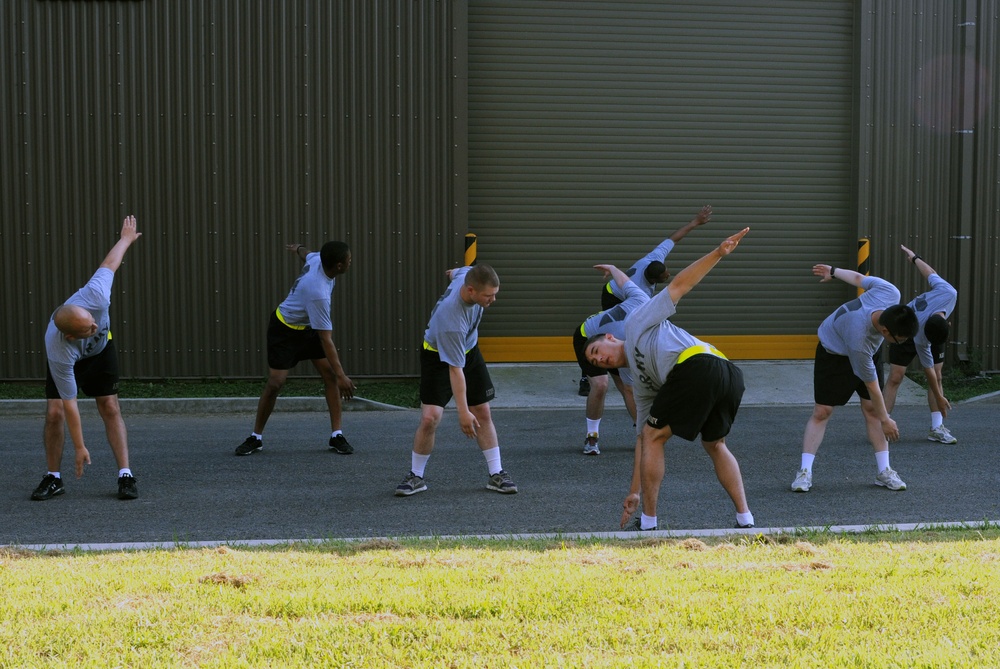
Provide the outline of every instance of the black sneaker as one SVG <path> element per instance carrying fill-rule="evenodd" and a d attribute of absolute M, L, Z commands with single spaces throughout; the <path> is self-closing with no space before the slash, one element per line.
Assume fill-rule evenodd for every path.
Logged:
<path fill-rule="evenodd" d="M 329 446 L 330 450 L 336 453 L 346 455 L 352 454 L 355 450 L 353 448 L 342 434 L 335 437 L 331 437 L 329 441 Z"/>
<path fill-rule="evenodd" d="M 583 397 L 589 396 L 591 388 L 589 378 L 585 376 L 580 378 L 579 386 L 578 395 Z"/>
<path fill-rule="evenodd" d="M 642 532 L 649 531 L 653 531 L 657 529 L 656 525 L 655 527 L 645 529 L 641 528 L 641 518 L 637 515 L 634 519 L 623 528 L 623 531 L 638 531 Z"/>
<path fill-rule="evenodd" d="M 51 474 L 47 474 L 36 488 L 31 495 L 31 499 L 38 501 L 50 499 L 52 497 L 64 494 L 65 490 L 61 479 Z"/>
<path fill-rule="evenodd" d="M 262 449 L 262 440 L 251 435 L 241 444 L 235 449 L 235 455 L 240 456 L 244 456 L 249 455 Z"/>
<path fill-rule="evenodd" d="M 130 474 L 126 474 L 118 477 L 118 499 L 125 500 L 136 499 L 138 496 L 138 492 L 135 477 Z"/>
<path fill-rule="evenodd" d="M 415 474 L 411 471 L 395 489 L 395 496 L 409 496 L 427 490 L 427 487 L 423 478 Z"/>
<path fill-rule="evenodd" d="M 514 494 L 519 491 L 509 475 L 505 470 L 501 470 L 495 474 L 491 475 L 487 484 L 486 488 L 503 494 Z"/>

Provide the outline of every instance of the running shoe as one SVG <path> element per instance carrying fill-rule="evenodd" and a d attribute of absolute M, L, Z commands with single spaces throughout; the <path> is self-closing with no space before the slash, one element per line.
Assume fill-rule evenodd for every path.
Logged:
<path fill-rule="evenodd" d="M 584 443 L 583 450 L 583 455 L 600 455 L 598 435 L 595 433 L 588 433 Z"/>
<path fill-rule="evenodd" d="M 423 478 L 415 474 L 411 471 L 395 489 L 395 496 L 409 496 L 427 490 L 427 487 Z"/>
<path fill-rule="evenodd" d="M 958 441 L 943 424 L 939 427 L 930 429 L 927 439 L 931 441 L 939 442 L 943 444 L 954 444 Z"/>
<path fill-rule="evenodd" d="M 877 485 L 885 487 L 893 491 L 899 491 L 906 490 L 907 487 L 905 482 L 903 482 L 895 471 L 888 467 L 877 474 L 876 481 L 875 481 Z"/>
<path fill-rule="evenodd" d="M 353 447 L 349 444 L 345 437 L 342 434 L 335 437 L 331 437 L 329 441 L 329 446 L 330 450 L 336 453 L 344 455 L 352 454 L 354 451 Z"/>
<path fill-rule="evenodd" d="M 262 449 L 262 440 L 251 435 L 241 444 L 235 449 L 235 455 L 240 456 L 247 456 Z"/>
<path fill-rule="evenodd" d="M 136 499 L 138 496 L 138 492 L 135 477 L 129 474 L 125 474 L 118 478 L 118 499 L 125 500 Z"/>
<path fill-rule="evenodd" d="M 791 486 L 791 490 L 797 492 L 807 492 L 810 490 L 812 483 L 812 474 L 811 470 L 801 469 L 797 474 Z"/>
<path fill-rule="evenodd" d="M 513 494 L 518 492 L 518 489 L 507 472 L 503 470 L 491 475 L 486 488 L 504 494 Z"/>
<path fill-rule="evenodd" d="M 52 497 L 64 494 L 65 490 L 61 478 L 57 477 L 52 474 L 47 474 L 33 492 L 30 499 L 38 501 L 50 499 Z"/>

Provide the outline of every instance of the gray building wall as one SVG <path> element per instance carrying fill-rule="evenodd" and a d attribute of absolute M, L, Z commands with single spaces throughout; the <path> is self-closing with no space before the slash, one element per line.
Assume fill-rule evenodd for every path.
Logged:
<path fill-rule="evenodd" d="M 998 39 L 1000 4 L 994 0 L 942 0 L 886 1 L 866 0 L 860 4 L 858 38 L 860 63 L 859 75 L 858 234 L 872 237 L 871 273 L 893 280 L 907 302 L 926 289 L 927 283 L 899 249 L 900 243 L 917 252 L 943 277 L 958 289 L 959 297 L 947 352 L 950 360 L 967 359 L 986 369 L 1000 370 L 1000 164 L 1000 106 L 996 103 L 1000 82 Z"/>
<path fill-rule="evenodd" d="M 44 377 L 43 332 L 51 311 L 87 280 L 116 239 L 124 215 L 136 214 L 143 237 L 130 252 L 116 280 L 111 317 L 126 377 L 260 376 L 266 372 L 265 331 L 268 315 L 286 295 L 300 266 L 284 245 L 301 242 L 316 250 L 329 239 L 345 240 L 353 249 L 354 268 L 338 282 L 333 301 L 335 337 L 348 373 L 371 375 L 413 374 L 426 317 L 445 284 L 443 270 L 461 261 L 467 225 L 463 166 L 453 159 L 465 151 L 454 111 L 465 109 L 454 47 L 465 24 L 455 25 L 457 3 L 372 0 L 325 2 L 259 0 L 104 2 L 13 0 L 0 4 L 0 162 L 0 239 L 6 276 L 2 292 L 5 311 L 18 314 L 0 324 L 0 378 Z"/>
<path fill-rule="evenodd" d="M 903 260 L 898 243 L 914 247 L 961 290 L 952 356 L 978 356 L 988 369 L 998 369 L 1000 173 L 996 0 L 876 0 L 758 3 L 560 2 L 536 0 L 368 1 L 71 2 L 13 0 L 0 4 L 0 246 L 6 279 L 0 292 L 7 317 L 0 325 L 0 379 L 43 376 L 42 333 L 51 310 L 86 281 L 115 240 L 123 217 L 134 212 L 144 233 L 117 277 L 111 317 L 126 377 L 258 376 L 264 373 L 264 332 L 268 313 L 285 295 L 299 268 L 283 245 L 343 239 L 354 249 L 354 266 L 334 293 L 335 340 L 352 375 L 413 374 L 426 316 L 444 287 L 443 270 L 461 261 L 464 232 L 478 232 L 480 260 L 496 265 L 503 281 L 500 298 L 483 323 L 484 340 L 513 340 L 512 360 L 538 339 L 559 339 L 597 306 L 598 277 L 588 265 L 606 259 L 626 266 L 711 202 L 716 220 L 681 243 L 668 264 L 676 270 L 743 224 L 753 229 L 740 251 L 686 299 L 680 321 L 694 332 L 761 339 L 811 335 L 821 319 L 851 291 L 815 283 L 807 269 L 816 261 L 852 265 L 858 236 L 872 237 L 871 272 L 892 279 L 908 298 L 921 289 L 920 277 Z"/>

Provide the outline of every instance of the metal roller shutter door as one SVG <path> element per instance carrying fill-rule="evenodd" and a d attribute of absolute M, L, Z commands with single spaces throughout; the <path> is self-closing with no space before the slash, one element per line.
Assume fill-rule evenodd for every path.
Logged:
<path fill-rule="evenodd" d="M 598 310 L 599 275 L 590 266 L 603 261 L 626 267 L 690 219 L 706 203 L 714 205 L 714 220 L 682 240 L 666 263 L 673 273 L 745 225 L 753 229 L 738 251 L 719 266 L 684 301 L 673 320 L 695 334 L 724 339 L 738 357 L 810 357 L 818 322 L 849 295 L 846 290 L 817 285 L 809 270 L 818 261 L 853 267 L 856 232 L 853 209 L 854 2 L 562 2 L 469 0 L 469 226 L 479 237 L 479 259 L 497 267 L 502 288 L 481 329 L 485 348 L 492 348 L 492 360 L 572 359 L 567 336 L 588 314 Z"/>

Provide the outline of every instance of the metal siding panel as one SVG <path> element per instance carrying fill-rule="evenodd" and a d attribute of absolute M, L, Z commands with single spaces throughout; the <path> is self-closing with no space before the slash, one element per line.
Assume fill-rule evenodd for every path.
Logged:
<path fill-rule="evenodd" d="M 725 236 L 748 224 L 753 229 L 739 250 L 692 292 L 674 321 L 700 334 L 814 333 L 818 324 L 847 294 L 816 286 L 809 271 L 813 262 L 853 263 L 854 227 L 850 219 L 852 187 L 853 3 L 677 3 L 534 2 L 497 0 L 470 4 L 470 230 L 479 234 L 480 258 L 496 265 L 504 286 L 481 331 L 487 336 L 564 336 L 598 306 L 599 277 L 589 266 L 610 261 L 626 267 L 693 217 L 703 203 L 715 206 L 714 222 L 683 240 L 667 261 L 673 272 L 711 249 Z"/>
<path fill-rule="evenodd" d="M 859 233 L 872 238 L 872 273 L 896 282 L 906 302 L 926 290 L 926 282 L 898 249 L 901 243 L 920 253 L 937 272 L 959 290 L 959 303 L 952 317 L 952 335 L 948 350 L 949 360 L 974 356 L 988 369 L 1000 369 L 1000 330 L 997 326 L 998 254 L 997 163 L 998 140 L 995 98 L 999 74 L 990 64 L 998 62 L 996 48 L 998 3 L 994 0 L 978 2 L 925 0 L 865 3 L 865 11 L 871 34 L 864 92 L 869 102 L 862 115 L 862 134 L 869 140 L 859 154 L 860 172 L 870 180 L 859 185 Z"/>
<path fill-rule="evenodd" d="M 121 346 L 124 377 L 262 377 L 266 370 L 265 331 L 268 314 L 286 294 L 299 269 L 283 245 L 299 241 L 317 250 L 326 240 L 340 238 L 352 246 L 355 264 L 338 284 L 333 305 L 336 341 L 349 374 L 361 376 L 416 374 L 421 331 L 442 287 L 443 270 L 461 260 L 462 217 L 454 214 L 452 69 L 458 55 L 451 50 L 454 4 L 356 0 L 334 3 L 224 0 L 219 2 L 148 0 L 141 3 L 72 3 L 20 0 L 3 4 L 0 15 L 9 29 L 0 38 L 4 159 L 1 237 L 7 266 L 19 268 L 3 289 L 5 304 L 16 304 L 24 316 L 3 326 L 1 378 L 39 378 L 45 374 L 41 335 L 51 310 L 86 280 L 115 240 L 122 216 L 135 212 L 145 237 L 130 251 L 115 283 L 111 324 Z"/>

